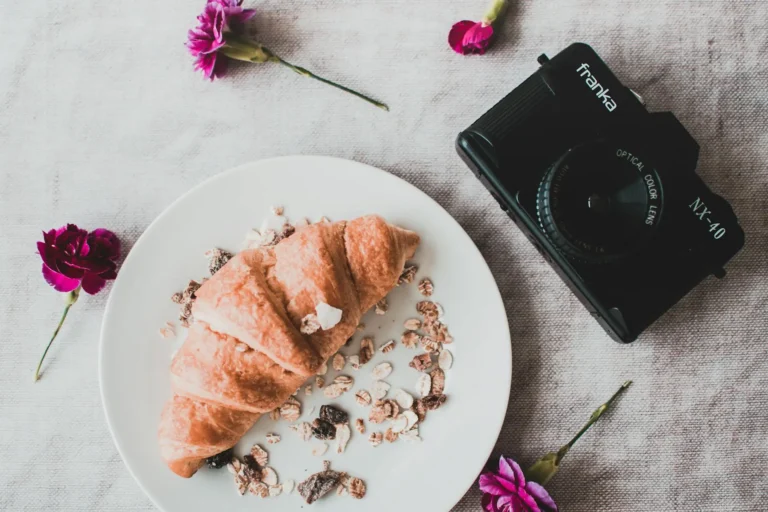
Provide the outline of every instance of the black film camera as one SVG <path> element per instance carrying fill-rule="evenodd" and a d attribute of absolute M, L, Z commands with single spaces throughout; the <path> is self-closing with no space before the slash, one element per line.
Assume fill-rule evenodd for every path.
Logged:
<path fill-rule="evenodd" d="M 723 265 L 743 247 L 744 234 L 729 203 L 711 191 L 695 173 L 700 146 L 670 112 L 648 113 L 639 95 L 622 85 L 591 47 L 576 42 L 553 58 L 539 57 L 540 68 L 457 137 L 457 152 L 602 326 L 615 340 L 629 343 L 708 275 L 725 276 Z"/>

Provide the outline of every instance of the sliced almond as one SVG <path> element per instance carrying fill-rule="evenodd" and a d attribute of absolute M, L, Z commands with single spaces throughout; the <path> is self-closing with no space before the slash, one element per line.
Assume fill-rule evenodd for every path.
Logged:
<path fill-rule="evenodd" d="M 372 377 L 376 380 L 381 380 L 389 376 L 392 372 L 392 365 L 387 362 L 382 362 L 374 367 L 372 371 Z"/>

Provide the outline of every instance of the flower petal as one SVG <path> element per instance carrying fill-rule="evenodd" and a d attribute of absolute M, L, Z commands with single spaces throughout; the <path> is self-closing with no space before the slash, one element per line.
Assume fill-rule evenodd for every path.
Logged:
<path fill-rule="evenodd" d="M 467 54 L 464 50 L 463 40 L 466 33 L 470 28 L 476 24 L 476 22 L 468 20 L 463 20 L 454 24 L 451 29 L 448 36 L 448 42 L 452 49 L 456 52 L 463 55 Z"/>
<path fill-rule="evenodd" d="M 482 23 L 477 23 L 468 29 L 465 33 L 462 42 L 463 47 L 467 53 L 484 54 L 489 45 L 494 32 L 492 25 L 486 25 Z"/>
<path fill-rule="evenodd" d="M 85 292 L 89 294 L 94 295 L 104 288 L 106 284 L 106 280 L 99 276 L 95 274 L 87 273 L 82 280 L 82 287 Z"/>
<path fill-rule="evenodd" d="M 527 510 L 531 512 L 542 512 L 539 506 L 534 497 L 529 494 L 523 487 L 518 490 L 518 496 L 525 505 Z"/>
<path fill-rule="evenodd" d="M 497 496 L 501 496 L 509 494 L 511 492 L 506 487 L 500 484 L 496 476 L 491 473 L 485 473 L 480 476 L 479 483 L 479 487 L 482 492 Z"/>
<path fill-rule="evenodd" d="M 69 292 L 77 288 L 80 284 L 80 279 L 72 279 L 54 271 L 44 264 L 43 263 L 42 272 L 46 282 L 60 292 Z"/>
<path fill-rule="evenodd" d="M 523 471 L 517 463 L 511 458 L 506 458 L 501 455 L 499 465 L 499 474 L 506 479 L 511 481 L 521 487 L 525 487 L 526 483 Z"/>
<path fill-rule="evenodd" d="M 100 258 L 111 260 L 115 260 L 119 259 L 121 250 L 120 241 L 115 233 L 103 228 L 98 228 L 90 233 L 88 237 L 88 242 L 92 249 L 93 255 L 97 255 Z"/>
<path fill-rule="evenodd" d="M 529 481 L 526 485 L 526 491 L 535 498 L 543 512 L 558 512 L 558 508 L 556 504 L 544 487 L 535 482 Z"/>

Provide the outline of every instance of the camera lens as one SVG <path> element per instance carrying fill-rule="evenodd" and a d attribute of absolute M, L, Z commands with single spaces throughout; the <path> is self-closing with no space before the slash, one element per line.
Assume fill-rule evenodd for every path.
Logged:
<path fill-rule="evenodd" d="M 644 246 L 655 231 L 660 219 L 662 207 L 662 191 L 658 175 L 648 159 L 640 153 L 634 152 L 623 144 L 600 140 L 572 148 L 548 169 L 538 189 L 537 207 L 540 224 L 547 236 L 560 251 L 571 258 L 593 263 L 610 262 L 630 254 Z"/>

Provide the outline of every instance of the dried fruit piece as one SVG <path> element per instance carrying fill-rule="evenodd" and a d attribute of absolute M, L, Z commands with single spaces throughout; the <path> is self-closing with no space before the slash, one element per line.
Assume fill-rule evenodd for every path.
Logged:
<path fill-rule="evenodd" d="M 251 481 L 248 486 L 248 491 L 252 494 L 261 498 L 265 498 L 269 496 L 269 489 L 268 485 L 262 482 L 258 481 Z"/>
<path fill-rule="evenodd" d="M 292 397 L 288 397 L 290 398 L 280 407 L 280 416 L 287 421 L 292 422 L 298 420 L 301 414 L 301 405 L 299 401 Z"/>
<path fill-rule="evenodd" d="M 312 426 L 312 432 L 313 436 L 320 440 L 331 440 L 335 439 L 336 428 L 333 424 L 323 419 L 318 418 L 313 421 Z"/>
<path fill-rule="evenodd" d="M 417 333 L 413 331 L 405 331 L 401 337 L 401 342 L 405 347 L 410 349 L 415 348 L 419 344 L 421 336 Z"/>
<path fill-rule="evenodd" d="M 351 437 L 351 430 L 348 423 L 341 424 L 337 425 L 336 426 L 337 453 L 344 453 L 346 446 L 349 441 Z"/>
<path fill-rule="evenodd" d="M 381 381 L 375 381 L 372 385 L 371 394 L 373 398 L 379 400 L 384 398 L 387 394 L 391 386 L 387 382 Z"/>
<path fill-rule="evenodd" d="M 277 485 L 278 481 L 277 475 L 274 469 L 270 467 L 264 467 L 261 471 L 261 481 L 267 485 L 271 486 L 273 485 Z"/>
<path fill-rule="evenodd" d="M 393 394 L 395 400 L 402 409 L 409 409 L 413 404 L 414 399 L 411 394 L 402 389 L 397 389 Z"/>
<path fill-rule="evenodd" d="M 328 368 L 327 363 L 324 362 L 318 369 L 317 373 L 315 374 L 321 376 L 326 374 L 328 370 Z"/>
<path fill-rule="evenodd" d="M 263 449 L 259 444 L 255 444 L 251 447 L 250 454 L 254 459 L 258 466 L 263 467 L 267 466 L 269 461 L 269 456 L 267 451 Z"/>
<path fill-rule="evenodd" d="M 426 352 L 432 354 L 438 354 L 440 349 L 440 343 L 431 337 L 429 336 L 421 336 L 420 342 L 422 349 Z"/>
<path fill-rule="evenodd" d="M 374 352 L 374 347 L 373 338 L 369 337 L 364 337 L 361 341 L 361 346 L 359 356 L 360 365 L 364 365 L 372 359 Z"/>
<path fill-rule="evenodd" d="M 447 399 L 446 395 L 442 394 L 443 395 L 430 395 L 422 399 L 425 406 L 428 410 L 434 410 L 438 408 L 445 403 L 446 399 Z"/>
<path fill-rule="evenodd" d="M 326 443 L 318 443 L 320 444 L 315 444 L 312 449 L 311 454 L 314 456 L 321 456 L 325 454 L 328 448 L 328 444 Z"/>
<path fill-rule="evenodd" d="M 319 376 L 318 375 L 315 379 L 315 385 L 318 389 L 322 389 L 323 388 L 325 384 L 325 380 L 323 377 Z"/>
<path fill-rule="evenodd" d="M 384 422 L 388 418 L 392 417 L 393 409 L 390 401 L 386 401 L 378 400 L 373 406 L 369 414 L 369 420 L 373 423 L 379 424 Z"/>
<path fill-rule="evenodd" d="M 339 480 L 339 473 L 332 470 L 325 470 L 314 474 L 309 477 L 304 481 L 298 484 L 297 489 L 300 495 L 303 497 L 307 504 L 311 504 L 337 487 Z"/>
<path fill-rule="evenodd" d="M 408 419 L 404 415 L 400 415 L 395 418 L 392 422 L 390 429 L 393 432 L 397 433 L 401 432 L 405 430 L 408 424 Z"/>
<path fill-rule="evenodd" d="M 303 441 L 308 441 L 312 436 L 312 425 L 307 422 L 301 422 L 303 423 L 291 425 L 288 427 L 298 433 L 297 434 L 301 437 Z"/>
<path fill-rule="evenodd" d="M 398 431 L 393 430 L 393 428 L 388 428 L 385 432 L 383 436 L 384 440 L 390 443 L 392 443 L 396 441 L 399 435 Z"/>
<path fill-rule="evenodd" d="M 349 418 L 347 413 L 335 407 L 328 405 L 322 405 L 320 409 L 319 415 L 320 419 L 325 421 L 334 425 L 344 424 L 348 424 Z"/>
<path fill-rule="evenodd" d="M 352 355 L 347 358 L 348 363 L 349 363 L 353 370 L 359 370 L 360 366 L 360 360 L 358 355 Z"/>
<path fill-rule="evenodd" d="M 433 321 L 438 319 L 440 315 L 440 311 L 435 303 L 428 300 L 417 302 L 416 308 L 417 312 L 423 316 L 427 321 Z"/>
<path fill-rule="evenodd" d="M 280 442 L 282 437 L 278 434 L 274 433 L 269 433 L 267 434 L 266 435 L 266 440 L 268 444 L 275 444 Z"/>
<path fill-rule="evenodd" d="M 438 357 L 438 363 L 439 367 L 443 370 L 448 370 L 452 367 L 453 361 L 453 357 L 451 352 L 445 349 L 443 349 L 440 353 Z"/>
<path fill-rule="evenodd" d="M 388 353 L 394 350 L 396 344 L 395 340 L 388 340 L 379 350 L 383 353 Z"/>
<path fill-rule="evenodd" d="M 445 387 L 445 376 L 444 372 L 440 368 L 436 368 L 430 372 L 432 383 L 431 388 L 430 395 L 442 395 L 444 391 Z"/>
<path fill-rule="evenodd" d="M 332 361 L 332 365 L 333 369 L 337 371 L 341 371 L 344 367 L 346 362 L 345 356 L 339 353 L 338 353 L 333 356 Z"/>
<path fill-rule="evenodd" d="M 320 330 L 321 326 L 316 314 L 310 313 L 305 316 L 301 321 L 300 332 L 307 335 L 311 335 Z"/>
<path fill-rule="evenodd" d="M 356 400 L 358 404 L 364 407 L 370 405 L 372 400 L 371 395 L 367 390 L 361 390 L 356 393 Z"/>
<path fill-rule="evenodd" d="M 205 460 L 206 464 L 210 467 L 214 469 L 219 469 L 226 466 L 232 462 L 234 456 L 233 449 L 231 448 L 216 455 L 210 457 Z"/>
<path fill-rule="evenodd" d="M 381 380 L 389 376 L 392 372 L 392 365 L 387 362 L 382 362 L 374 367 L 371 374 L 373 379 L 377 380 Z"/>
<path fill-rule="evenodd" d="M 411 283 L 414 279 L 418 269 L 418 267 L 414 265 L 409 265 L 405 267 L 398 280 L 398 285 L 407 284 Z"/>
<path fill-rule="evenodd" d="M 381 300 L 376 303 L 374 308 L 376 316 L 377 315 L 385 315 L 388 310 L 389 306 L 387 301 L 386 298 L 382 298 Z"/>
<path fill-rule="evenodd" d="M 356 418 L 355 425 L 356 429 L 360 434 L 364 434 L 366 429 L 364 421 L 362 418 L 358 418 L 357 420 Z"/>
<path fill-rule="evenodd" d="M 431 390 L 431 378 L 430 374 L 425 373 L 421 375 L 417 380 L 416 387 L 418 392 L 421 397 L 424 397 L 430 394 Z"/>
<path fill-rule="evenodd" d="M 434 287 L 432 281 L 427 278 L 423 278 L 420 282 L 418 286 L 418 290 L 423 296 L 428 297 L 432 295 Z"/>
<path fill-rule="evenodd" d="M 416 399 L 411 409 L 417 416 L 420 423 L 426 419 L 427 411 L 428 410 L 423 400 L 424 399 Z"/>
<path fill-rule="evenodd" d="M 429 353 L 425 353 L 414 357 L 409 364 L 409 366 L 419 371 L 425 372 L 431 365 L 431 359 Z"/>
<path fill-rule="evenodd" d="M 403 325 L 406 330 L 415 331 L 421 328 L 422 324 L 421 320 L 420 320 L 416 318 L 410 318 L 405 321 Z"/>
<path fill-rule="evenodd" d="M 419 423 L 419 419 L 416 413 L 411 410 L 408 410 L 403 412 L 401 416 L 405 417 L 407 421 L 407 424 L 404 430 L 405 432 L 411 429 Z"/>
<path fill-rule="evenodd" d="M 370 444 L 374 447 L 376 447 L 380 445 L 383 441 L 383 436 L 381 432 L 372 432 L 369 436 L 368 440 Z"/>
<path fill-rule="evenodd" d="M 294 480 L 287 480 L 282 483 L 283 494 L 289 494 L 293 491 L 295 484 Z"/>

